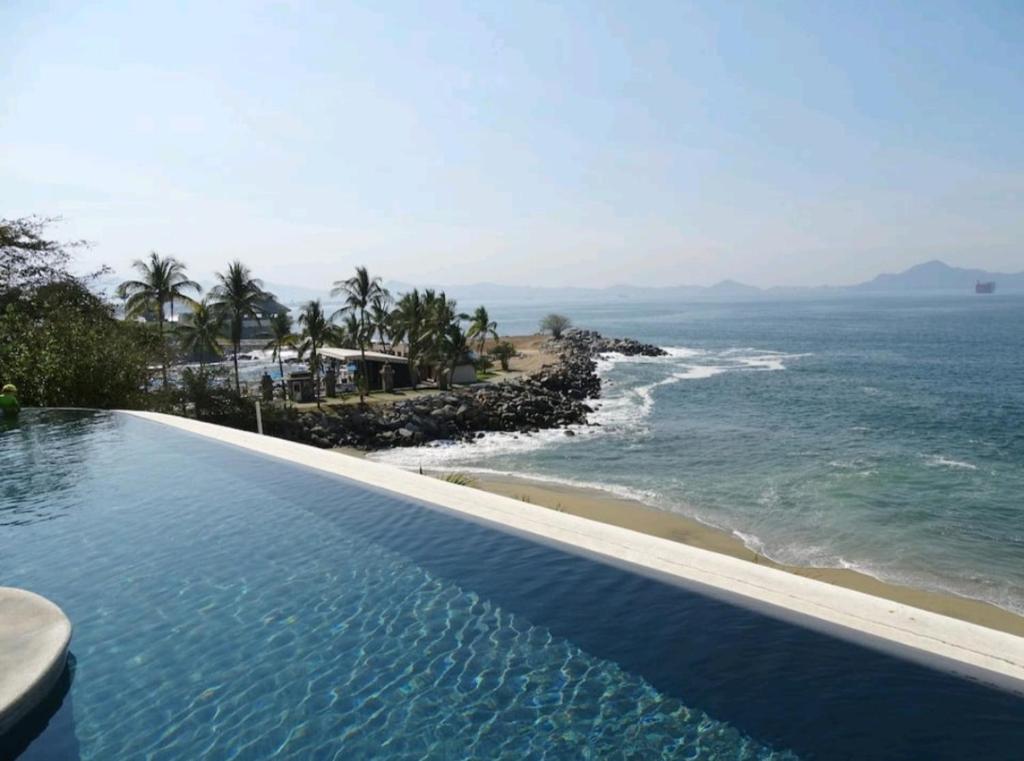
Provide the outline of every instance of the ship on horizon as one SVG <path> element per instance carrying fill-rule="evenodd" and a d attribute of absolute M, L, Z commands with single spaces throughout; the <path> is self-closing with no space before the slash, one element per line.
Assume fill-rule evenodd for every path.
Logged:
<path fill-rule="evenodd" d="M 980 281 L 976 281 L 975 290 L 975 294 L 992 294 L 995 292 L 996 284 L 994 281 L 984 282 Z"/>

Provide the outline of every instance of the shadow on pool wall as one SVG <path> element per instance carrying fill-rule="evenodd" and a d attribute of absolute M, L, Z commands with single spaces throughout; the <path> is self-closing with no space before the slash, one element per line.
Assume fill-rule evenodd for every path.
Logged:
<path fill-rule="evenodd" d="M 73 654 L 69 654 L 64 672 L 47 698 L 19 722 L 10 733 L 0 739 L 0 761 L 76 761 L 81 758 L 79 745 L 75 730 L 71 686 L 75 677 L 76 661 Z"/>

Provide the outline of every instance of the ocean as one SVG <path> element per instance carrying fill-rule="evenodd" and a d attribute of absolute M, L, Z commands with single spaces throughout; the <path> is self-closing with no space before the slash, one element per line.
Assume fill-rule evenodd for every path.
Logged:
<path fill-rule="evenodd" d="M 507 474 L 604 489 L 730 532 L 767 557 L 782 563 L 853 569 L 887 581 L 978 598 L 1024 615 L 1024 296 L 965 297 L 955 295 L 722 304 L 612 303 L 598 305 L 488 304 L 502 335 L 535 333 L 539 317 L 553 310 L 568 314 L 578 326 L 655 343 L 670 353 L 662 358 L 606 357 L 598 365 L 605 389 L 590 426 L 579 426 L 573 438 L 554 430 L 531 436 L 491 434 L 478 442 L 376 453 L 374 459 L 411 468 Z"/>

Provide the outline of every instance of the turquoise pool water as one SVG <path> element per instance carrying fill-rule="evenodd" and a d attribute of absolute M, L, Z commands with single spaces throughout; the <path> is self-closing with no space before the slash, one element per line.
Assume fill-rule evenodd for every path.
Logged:
<path fill-rule="evenodd" d="M 0 492 L 0 584 L 28 587 L 60 603 L 75 624 L 72 678 L 64 699 L 13 738 L 0 738 L 7 758 L 137 759 L 525 759 L 628 758 L 632 759 L 961 758 L 971 748 L 990 758 L 1012 758 L 1024 741 L 1024 700 L 678 588 L 493 530 L 398 497 L 123 415 L 105 413 L 29 412 L 20 427 L 0 434 L 0 468 L 9 475 Z"/>

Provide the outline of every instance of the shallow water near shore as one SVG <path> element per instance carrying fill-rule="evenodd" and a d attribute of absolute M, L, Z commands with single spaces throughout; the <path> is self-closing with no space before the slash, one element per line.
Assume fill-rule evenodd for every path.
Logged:
<path fill-rule="evenodd" d="M 611 336 L 629 336 L 668 348 L 664 358 L 607 357 L 599 364 L 605 392 L 591 427 L 578 427 L 573 438 L 554 430 L 531 436 L 494 435 L 474 444 L 379 453 L 373 458 L 410 467 L 522 474 L 553 481 L 599 487 L 730 531 L 752 548 L 781 563 L 855 569 L 891 582 L 961 594 L 1024 614 L 1024 297 L 983 298 L 951 296 L 744 304 L 618 304 L 556 307 L 579 324 Z M 504 333 L 528 333 L 553 305 L 507 305 L 491 308 Z"/>

